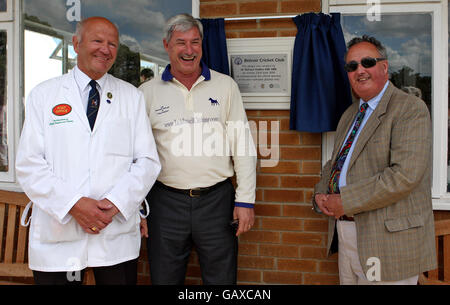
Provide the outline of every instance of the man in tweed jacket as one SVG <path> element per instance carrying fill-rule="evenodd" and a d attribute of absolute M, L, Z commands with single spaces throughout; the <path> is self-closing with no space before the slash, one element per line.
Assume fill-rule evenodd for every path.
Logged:
<path fill-rule="evenodd" d="M 436 260 L 434 236 L 434 225 L 431 198 L 431 155 L 432 137 L 429 111 L 423 101 L 396 88 L 388 79 L 388 62 L 385 48 L 375 38 L 364 35 L 349 42 L 345 65 L 353 92 L 359 99 L 348 108 L 341 118 L 337 128 L 334 148 L 331 160 L 322 168 L 322 178 L 315 188 L 313 203 L 315 210 L 329 216 L 328 255 L 339 250 L 339 272 L 341 284 L 416 284 L 420 273 L 436 268 Z M 368 103 L 367 110 L 346 158 L 338 179 L 339 192 L 330 194 L 329 186 L 332 167 L 338 155 L 355 123 L 355 117 L 364 102 Z"/>

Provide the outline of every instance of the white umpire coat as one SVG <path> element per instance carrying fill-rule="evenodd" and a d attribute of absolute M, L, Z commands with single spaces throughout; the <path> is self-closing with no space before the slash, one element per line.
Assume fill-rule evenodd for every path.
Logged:
<path fill-rule="evenodd" d="M 145 109 L 145 103 L 142 93 L 130 84 L 107 74 L 105 83 L 102 89 L 100 107 L 93 131 L 91 131 L 73 71 L 67 74 L 44 82 L 33 89 L 27 99 L 25 121 L 16 158 L 16 166 L 17 178 L 24 191 L 33 203 L 32 216 L 29 237 L 29 269 L 40 271 L 77 271 L 89 266 L 109 266 L 133 259 L 138 258 L 141 240 L 139 225 L 140 221 L 139 208 L 147 193 L 155 181 L 161 169 L 153 136 Z M 98 200 L 108 198 L 120 211 L 109 225 L 97 235 L 85 233 L 73 217 L 68 213 L 74 204 L 83 196 Z"/>

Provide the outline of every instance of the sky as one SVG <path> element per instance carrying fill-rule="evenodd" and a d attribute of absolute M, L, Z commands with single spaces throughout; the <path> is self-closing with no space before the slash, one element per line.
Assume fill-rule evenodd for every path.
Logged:
<path fill-rule="evenodd" d="M 187 0 L 24 0 L 24 11 L 27 15 L 38 17 L 40 20 L 48 23 L 54 28 L 68 32 L 73 33 L 75 30 L 76 21 L 69 22 L 67 19 L 67 11 L 79 3 L 80 6 L 81 18 L 86 18 L 92 16 L 103 16 L 111 20 L 119 27 L 120 37 L 120 41 L 128 46 L 134 51 L 158 57 L 159 58 L 168 59 L 162 43 L 163 27 L 166 19 L 176 14 L 185 12 L 192 13 L 192 6 L 191 1 Z"/>
<path fill-rule="evenodd" d="M 346 43 L 353 37 L 367 34 L 376 38 L 386 47 L 388 55 L 390 68 L 389 72 L 396 72 L 404 66 L 407 66 L 413 69 L 415 73 L 419 73 L 423 76 L 430 76 L 432 72 L 432 17 L 429 13 L 411 13 L 407 14 L 383 14 L 380 21 L 369 21 L 365 16 L 342 16 L 341 23 Z"/>

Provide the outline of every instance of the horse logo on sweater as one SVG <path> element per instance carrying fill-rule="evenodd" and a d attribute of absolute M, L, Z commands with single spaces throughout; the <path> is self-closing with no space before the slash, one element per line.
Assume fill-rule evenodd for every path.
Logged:
<path fill-rule="evenodd" d="M 218 101 L 211 98 L 209 98 L 209 102 L 210 101 L 212 106 L 220 105 Z"/>

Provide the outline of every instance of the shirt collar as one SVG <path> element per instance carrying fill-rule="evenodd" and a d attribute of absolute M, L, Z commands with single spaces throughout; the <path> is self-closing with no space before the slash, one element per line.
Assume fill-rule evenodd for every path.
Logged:
<path fill-rule="evenodd" d="M 389 84 L 389 81 L 387 81 L 384 86 L 383 88 L 378 95 L 371 99 L 367 102 L 372 111 L 376 108 L 384 94 Z M 363 103 L 365 103 L 361 98 L 359 103 L 360 107 Z"/>
<path fill-rule="evenodd" d="M 201 76 L 205 77 L 205 81 L 209 81 L 211 77 L 210 69 L 207 66 L 202 60 L 200 63 L 202 69 Z M 161 77 L 163 81 L 170 81 L 175 77 L 171 74 L 170 69 L 171 65 L 169 64 L 168 64 L 165 69 Z"/>
<path fill-rule="evenodd" d="M 82 92 L 88 88 L 90 90 L 89 82 L 91 81 L 91 78 L 82 71 L 80 70 L 78 66 L 75 66 L 74 71 L 74 76 L 80 90 Z M 106 72 L 100 79 L 96 80 L 97 83 L 100 88 L 101 91 L 104 87 L 106 80 Z"/>

